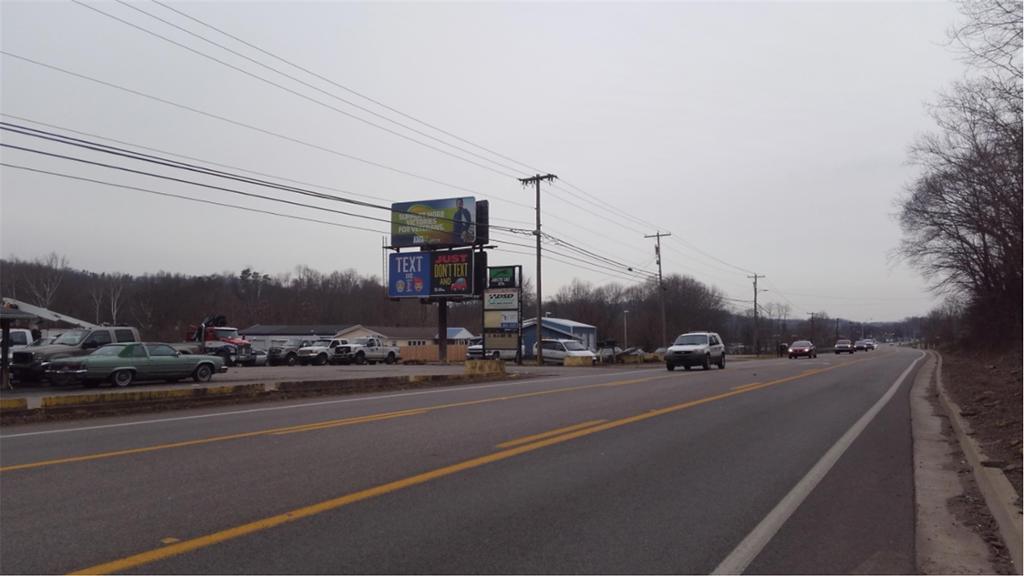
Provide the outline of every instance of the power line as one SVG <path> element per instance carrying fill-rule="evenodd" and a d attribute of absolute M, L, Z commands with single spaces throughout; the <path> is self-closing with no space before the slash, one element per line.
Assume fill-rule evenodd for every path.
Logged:
<path fill-rule="evenodd" d="M 151 0 L 156 4 L 215 31 L 275 59 L 332 85 L 364 99 L 392 112 L 457 140 L 475 147 L 501 158 L 515 163 L 527 168 L 531 171 L 540 172 L 544 171 L 468 140 L 422 120 L 405 113 L 382 102 L 352 89 L 300 65 L 279 56 L 186 13 L 158 0 Z"/>
<path fill-rule="evenodd" d="M 110 82 L 72 71 L 0 49 L 0 54 L 74 77 L 111 88 L 220 121 L 324 152 L 413 178 L 476 195 L 487 199 L 491 199 L 488 195 L 465 187 L 407 171 L 377 162 L 342 152 L 236 120 L 212 113 Z M 531 205 L 504 198 L 492 198 L 495 200 L 531 209 Z"/>
<path fill-rule="evenodd" d="M 78 135 L 116 143 L 122 145 L 197 162 L 203 162 L 209 165 L 279 180 L 310 187 L 317 188 L 388 202 L 395 202 L 391 199 L 325 185 L 312 183 L 281 176 L 225 164 L 135 143 L 117 139 L 89 132 L 77 130 L 63 126 L 48 123 L 0 111 L 0 115 L 37 125 Z M 528 224 L 527 222 L 508 219 L 491 217 L 492 221 L 496 220 L 522 224 Z"/>
<path fill-rule="evenodd" d="M 171 39 L 158 33 L 87 4 L 79 0 L 71 0 L 72 2 L 109 18 L 170 43 L 209 60 L 304 99 L 348 117 L 427 148 L 501 175 L 511 178 L 516 178 L 513 174 L 502 171 L 456 154 L 358 116 L 278 83 L 184 44 Z"/>
<path fill-rule="evenodd" d="M 156 195 L 223 207 L 303 221 L 328 225 L 348 229 L 371 232 L 381 234 L 386 234 L 386 232 L 374 229 L 299 216 L 281 213 L 204 199 L 196 198 L 138 187 L 63 173 L 45 170 L 4 162 L 0 162 L 2 166 L 31 172 L 98 184 Z"/>

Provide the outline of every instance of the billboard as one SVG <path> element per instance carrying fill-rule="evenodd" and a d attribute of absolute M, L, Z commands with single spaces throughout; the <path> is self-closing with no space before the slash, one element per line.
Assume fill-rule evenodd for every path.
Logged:
<path fill-rule="evenodd" d="M 471 245 L 476 241 L 477 229 L 475 220 L 476 214 L 476 202 L 474 197 L 453 198 L 397 203 L 392 203 L 391 226 L 391 246 L 396 247 L 425 246 L 450 246 Z"/>
<path fill-rule="evenodd" d="M 430 268 L 430 295 L 435 296 L 473 296 L 473 253 L 471 249 L 430 253 L 432 257 Z"/>
<path fill-rule="evenodd" d="M 394 253 L 389 255 L 388 296 L 394 298 L 412 297 L 423 298 L 431 296 L 431 254 L 427 252 L 415 252 L 411 253 Z"/>

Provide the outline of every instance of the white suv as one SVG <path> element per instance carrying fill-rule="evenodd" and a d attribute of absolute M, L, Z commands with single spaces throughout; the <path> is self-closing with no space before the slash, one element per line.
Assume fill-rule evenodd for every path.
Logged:
<path fill-rule="evenodd" d="M 725 369 L 725 345 L 718 333 L 708 332 L 691 332 L 679 336 L 667 350 L 665 356 L 666 367 L 670 371 L 674 370 L 676 366 L 682 366 L 687 370 L 696 365 L 700 365 L 707 371 L 713 362 L 721 369 Z"/>
<path fill-rule="evenodd" d="M 595 354 L 584 346 L 579 341 L 570 339 L 542 339 L 543 353 L 543 359 L 545 363 L 551 363 L 564 364 L 565 358 L 570 357 L 580 357 L 589 358 L 592 363 L 596 363 L 597 358 Z M 534 344 L 533 350 L 535 358 L 537 354 L 537 345 Z"/>

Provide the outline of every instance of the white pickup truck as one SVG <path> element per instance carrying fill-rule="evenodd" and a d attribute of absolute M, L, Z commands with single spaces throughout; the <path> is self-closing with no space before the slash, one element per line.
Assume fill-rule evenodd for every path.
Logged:
<path fill-rule="evenodd" d="M 311 364 L 316 365 L 324 365 L 331 361 L 334 349 L 342 345 L 348 345 L 350 341 L 343 339 L 321 339 L 311 344 L 300 347 L 297 351 L 297 361 L 303 365 Z"/>
<path fill-rule="evenodd" d="M 371 337 L 349 339 L 346 344 L 334 347 L 334 352 L 331 356 L 330 361 L 335 364 L 361 364 L 381 362 L 388 364 L 394 364 L 400 360 L 400 352 L 398 346 L 386 346 L 380 339 Z"/>

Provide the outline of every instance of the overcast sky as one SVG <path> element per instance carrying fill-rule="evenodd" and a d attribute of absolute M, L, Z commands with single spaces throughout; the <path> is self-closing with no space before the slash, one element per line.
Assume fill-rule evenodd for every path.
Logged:
<path fill-rule="evenodd" d="M 791 304 L 793 318 L 819 311 L 854 320 L 894 320 L 925 313 L 935 305 L 920 274 L 890 257 L 900 238 L 895 202 L 915 173 L 906 152 L 915 137 L 933 128 L 924 105 L 964 71 L 945 39 L 958 14 L 950 3 L 328 3 L 174 2 L 167 5 L 392 108 L 473 143 L 462 142 L 275 60 L 153 2 L 130 4 L 315 85 L 323 93 L 258 66 L 117 2 L 89 5 L 327 104 L 317 104 L 72 2 L 3 2 L 2 19 L 2 110 L 6 122 L 45 128 L 24 119 L 122 141 L 223 165 L 304 183 L 303 188 L 380 203 L 470 195 L 489 200 L 494 224 L 532 230 L 534 193 L 514 179 L 541 170 L 559 175 L 560 184 L 542 187 L 543 230 L 638 270 L 656 270 L 651 233 L 672 232 L 663 242 L 665 272 L 691 275 L 736 299 L 751 299 L 750 270 L 763 275 L 761 301 Z M 248 212 L 3 167 L 0 253 L 29 260 L 53 251 L 67 256 L 72 266 L 94 271 L 216 273 L 250 268 L 277 275 L 304 264 L 323 271 L 350 268 L 380 275 L 383 223 L 4 149 L 6 163 L 375 230 L 357 230 Z M 4 142 L 380 218 L 388 213 L 187 173 L 4 132 Z M 573 280 L 627 283 L 625 267 L 606 263 L 615 273 L 564 248 L 543 266 L 546 295 Z M 504 233 L 496 241 L 490 264 L 523 264 L 533 277 L 534 262 L 530 236 Z M 32 64 L 10 53 L 230 119 L 231 123 Z M 353 107 L 337 96 L 465 150 L 459 150 Z M 353 115 L 462 158 L 456 158 L 355 119 Z"/>

